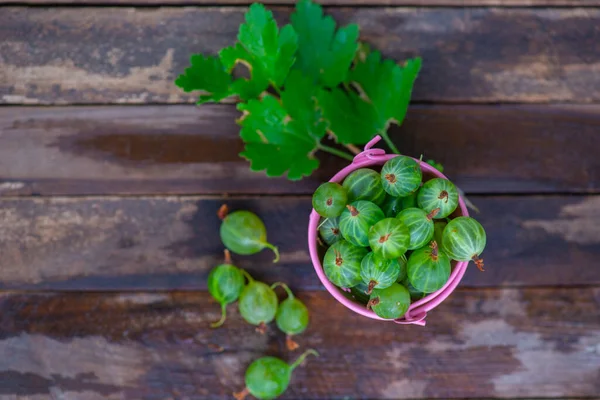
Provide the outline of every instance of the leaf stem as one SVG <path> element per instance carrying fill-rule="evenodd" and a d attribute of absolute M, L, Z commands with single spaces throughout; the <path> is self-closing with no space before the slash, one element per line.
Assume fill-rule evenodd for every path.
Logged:
<path fill-rule="evenodd" d="M 350 152 L 356 155 L 357 155 L 362 152 L 361 151 L 358 147 L 352 144 L 348 144 L 344 145 Z"/>
<path fill-rule="evenodd" d="M 318 149 L 329 153 L 345 159 L 349 161 L 353 161 L 353 156 L 350 154 L 341 150 L 325 145 L 321 143 L 318 143 L 317 146 Z"/>
<path fill-rule="evenodd" d="M 387 132 L 388 131 L 382 131 L 378 134 L 381 135 L 388 146 L 392 152 L 396 154 L 400 154 L 399 150 L 397 148 L 393 142 L 391 140 Z"/>

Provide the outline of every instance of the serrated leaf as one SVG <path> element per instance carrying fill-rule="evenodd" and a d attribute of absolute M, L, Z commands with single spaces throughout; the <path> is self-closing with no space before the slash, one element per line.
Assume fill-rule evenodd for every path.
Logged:
<path fill-rule="evenodd" d="M 199 104 L 211 101 L 217 102 L 231 95 L 229 88 L 231 81 L 231 77 L 226 70 L 219 58 L 212 56 L 205 56 L 201 54 L 191 56 L 190 60 L 191 66 L 185 69 L 184 74 L 179 75 L 175 82 L 175 84 L 186 92 L 199 91 L 205 92 L 207 94 L 200 94 L 198 102 Z"/>
<path fill-rule="evenodd" d="M 240 26 L 238 34 L 238 41 L 250 56 L 248 61 L 251 66 L 259 66 L 264 72 L 269 82 L 278 87 L 282 86 L 295 59 L 295 54 L 297 47 L 297 36 L 292 26 L 288 24 L 279 30 L 271 12 L 265 9 L 262 4 L 256 3 L 251 5 L 245 16 L 245 23 Z"/>
<path fill-rule="evenodd" d="M 303 76 L 299 71 L 293 71 L 286 81 L 284 90 L 281 94 L 281 102 L 271 95 L 266 95 L 260 100 L 253 99 L 238 105 L 238 109 L 244 113 L 238 122 L 242 127 L 241 136 L 245 143 L 245 150 L 240 154 L 251 162 L 251 169 L 255 171 L 265 170 L 268 176 L 282 176 L 287 172 L 288 179 L 295 180 L 311 174 L 320 164 L 314 156 L 320 140 L 324 135 L 326 126 L 316 105 L 314 95 L 315 86 L 309 84 L 311 79 Z"/>
<path fill-rule="evenodd" d="M 400 125 L 405 117 L 411 97 L 413 86 L 421 67 L 421 58 L 408 59 L 402 67 L 391 60 L 382 60 L 379 52 L 375 51 L 369 53 L 364 61 L 359 60 L 349 74 L 348 80 L 366 99 L 372 106 L 377 116 L 374 126 L 377 127 L 377 131 L 386 130 L 389 123 L 393 122 Z"/>
<path fill-rule="evenodd" d="M 321 6 L 309 0 L 302 0 L 297 3 L 295 11 L 291 16 L 291 22 L 298 36 L 298 47 L 296 64 L 294 68 L 298 68 L 306 75 L 313 78 L 317 82 L 326 87 L 335 87 L 346 79 L 347 73 L 358 47 L 357 41 L 359 33 L 358 25 L 351 24 L 336 31 L 336 22 L 329 16 L 324 16 Z"/>
<path fill-rule="evenodd" d="M 324 116 L 328 120 L 330 129 L 340 143 L 347 144 L 363 144 L 369 141 L 377 133 L 385 135 L 390 123 L 401 124 L 406 114 L 410 100 L 413 85 L 421 66 L 421 58 L 409 59 L 403 67 L 390 60 L 381 60 L 380 52 L 369 52 L 366 47 L 361 56 L 356 58 L 354 68 L 349 72 L 348 81 L 357 91 L 345 91 L 337 88 L 330 91 L 323 90 L 319 96 L 319 103 L 323 110 Z"/>
<path fill-rule="evenodd" d="M 339 88 L 335 88 L 330 91 L 326 90 L 321 91 L 318 98 L 319 106 L 322 108 L 325 119 L 329 122 L 329 129 L 334 135 L 338 142 L 344 144 L 363 144 L 368 142 L 375 134 L 371 123 L 375 118 L 372 107 L 368 103 L 364 101 L 354 92 L 347 92 Z"/>
<path fill-rule="evenodd" d="M 269 85 L 269 80 L 265 72 L 262 68 L 260 64 L 256 63 L 248 52 L 239 42 L 235 45 L 222 49 L 219 54 L 221 60 L 227 72 L 232 73 L 236 64 L 240 63 L 244 65 L 249 69 L 250 78 L 240 78 L 236 79 L 230 84 L 230 93 L 237 95 L 243 100 L 247 100 L 258 97 L 261 93 L 267 89 Z"/>
<path fill-rule="evenodd" d="M 322 139 L 325 134 L 327 125 L 323 118 L 321 110 L 318 108 L 316 102 L 317 88 L 313 83 L 312 79 L 303 75 L 300 71 L 292 70 L 285 83 L 285 89 L 281 94 L 281 100 L 291 119 L 289 123 L 290 129 L 301 134 L 305 133 L 312 137 L 316 142 Z"/>

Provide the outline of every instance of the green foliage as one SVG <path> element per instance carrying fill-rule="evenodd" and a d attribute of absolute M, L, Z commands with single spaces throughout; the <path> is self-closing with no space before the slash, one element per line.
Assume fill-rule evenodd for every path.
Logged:
<path fill-rule="evenodd" d="M 176 79 L 175 84 L 186 92 L 198 91 L 202 91 L 208 94 L 200 94 L 198 102 L 200 104 L 211 101 L 218 102 L 229 96 L 231 92 L 232 77 L 226 71 L 220 59 L 213 56 L 205 56 L 198 54 L 191 56 L 190 60 L 191 66 L 186 68 L 185 72 Z"/>
<path fill-rule="evenodd" d="M 250 55 L 252 61 L 251 65 L 259 66 L 265 74 L 272 85 L 277 86 L 282 86 L 288 73 L 294 62 L 298 39 L 297 35 L 293 27 L 288 24 L 279 31 L 277 24 L 272 15 L 262 4 L 254 3 L 250 7 L 245 16 L 245 23 L 240 26 L 238 36 L 238 41 Z"/>
<path fill-rule="evenodd" d="M 359 34 L 359 25 L 351 24 L 336 31 L 336 22 L 329 16 L 324 16 L 321 6 L 307 0 L 302 0 L 296 4 L 296 10 L 291 17 L 292 24 L 298 35 L 298 49 L 295 67 L 324 87 L 335 87 L 346 80 L 347 74 L 358 47 L 357 41 Z"/>
<path fill-rule="evenodd" d="M 385 131 L 391 123 L 401 124 L 407 109 L 413 85 L 421 65 L 420 58 L 408 60 L 401 66 L 390 60 L 383 60 L 379 52 L 370 52 L 368 46 L 358 42 L 359 28 L 354 24 L 338 27 L 332 17 L 323 15 L 321 6 L 309 0 L 300 0 L 291 18 L 291 23 L 279 28 L 271 12 L 258 2 L 250 6 L 239 29 L 236 43 L 221 50 L 217 56 L 197 54 L 191 57 L 191 64 L 174 82 L 186 92 L 199 92 L 198 104 L 223 101 L 232 98 L 239 102 L 238 109 L 244 114 L 238 119 L 245 148 L 240 155 L 249 160 L 253 171 L 264 171 L 269 177 L 286 176 L 291 180 L 297 180 L 312 173 L 320 164 L 314 153 L 321 149 L 352 161 L 352 155 L 338 148 L 325 145 L 322 141 L 326 135 L 344 145 L 367 143 L 375 134 L 381 134 L 393 151 L 398 152 Z M 238 77 L 235 71 L 239 64 L 248 70 L 248 77 Z"/>
<path fill-rule="evenodd" d="M 353 68 L 349 72 L 347 83 L 353 87 L 356 91 L 338 89 L 331 91 L 322 91 L 319 100 L 323 107 L 325 117 L 330 121 L 330 128 L 341 143 L 363 144 L 369 141 L 375 133 L 381 134 L 393 150 L 397 152 L 386 133 L 390 123 L 401 124 L 406 114 L 414 82 L 421 68 L 421 58 L 409 59 L 402 67 L 391 60 L 382 60 L 381 54 L 377 51 L 371 52 L 366 51 L 364 57 L 358 57 Z"/>

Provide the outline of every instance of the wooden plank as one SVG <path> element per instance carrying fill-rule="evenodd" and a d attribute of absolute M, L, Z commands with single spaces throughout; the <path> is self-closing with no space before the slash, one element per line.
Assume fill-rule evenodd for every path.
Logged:
<path fill-rule="evenodd" d="M 142 106 L 120 107 L 109 106 L 44 108 L 38 107 L 0 107 L 0 196 L 29 195 L 166 194 L 311 194 L 320 183 L 327 180 L 346 164 L 345 160 L 323 155 L 321 167 L 314 175 L 299 182 L 268 178 L 262 173 L 251 173 L 248 163 L 237 155 L 243 146 L 238 136 L 239 129 L 234 121 L 239 115 L 233 106 L 208 105 L 198 108 L 191 106 Z M 417 157 L 421 154 L 443 162 L 449 176 L 467 193 L 568 193 L 597 192 L 600 188 L 600 160 L 592 149 L 600 148 L 600 105 L 552 105 L 458 106 L 413 106 L 403 127 L 392 129 L 391 135 L 404 153 Z"/>
<path fill-rule="evenodd" d="M 469 7 L 492 6 L 527 7 L 538 7 L 542 6 L 559 7 L 593 7 L 600 6 L 600 1 L 596 0 L 320 0 L 319 4 L 334 6 L 434 6 Z M 215 5 L 215 0 L 0 0 L 0 4 L 16 4 L 45 5 L 43 4 L 76 6 L 91 5 L 138 5 L 142 6 L 153 5 Z M 252 4 L 252 0 L 219 0 L 217 4 L 224 5 L 247 5 Z M 268 0 L 261 3 L 268 5 L 283 5 L 294 4 L 296 0 Z"/>
<path fill-rule="evenodd" d="M 299 293 L 311 312 L 311 323 L 308 330 L 297 338 L 303 349 L 316 348 L 321 358 L 311 358 L 295 372 L 289 390 L 281 399 L 368 398 L 550 398 L 559 397 L 574 398 L 594 396 L 600 391 L 599 367 L 600 347 L 600 288 L 572 289 L 547 288 L 459 291 L 429 315 L 427 327 L 401 326 L 392 323 L 371 321 L 350 312 L 323 292 Z M 205 293 L 73 294 L 3 294 L 0 299 L 0 382 L 0 393 L 7 396 L 52 395 L 56 398 L 98 399 L 144 398 L 230 399 L 233 391 L 242 389 L 244 371 L 251 361 L 263 355 L 273 355 L 292 361 L 298 356 L 284 349 L 284 337 L 273 324 L 265 336 L 241 320 L 235 306 L 229 306 L 229 319 L 219 331 L 208 328 L 208 323 L 218 318 L 218 308 Z"/>
<path fill-rule="evenodd" d="M 600 9 L 577 8 L 573 9 L 428 8 L 334 8 L 328 10 L 342 25 L 353 21 L 360 24 L 363 39 L 382 50 L 385 55 L 400 60 L 416 55 L 424 57 L 424 67 L 415 88 L 414 100 L 420 102 L 594 102 L 600 100 L 600 32 L 596 29 L 600 22 Z M 233 42 L 245 8 L 165 8 L 147 9 L 123 8 L 46 8 L 5 7 L 0 16 L 0 102 L 10 104 L 125 103 L 177 103 L 194 101 L 193 97 L 185 95 L 174 86 L 173 80 L 188 64 L 190 54 L 197 52 L 214 53 Z M 291 8 L 282 6 L 275 11 L 279 22 L 287 20 Z"/>
<path fill-rule="evenodd" d="M 322 289 L 309 259 L 306 234 L 310 204 L 309 197 L 266 197 L 241 199 L 171 198 L 152 197 L 148 198 L 90 198 L 0 199 L 0 289 L 87 290 L 140 290 L 205 289 L 208 271 L 222 260 L 223 247 L 218 234 L 219 221 L 215 213 L 225 200 L 232 210 L 245 209 L 254 211 L 264 219 L 270 240 L 281 249 L 282 259 L 279 264 L 272 264 L 273 255 L 269 250 L 249 257 L 235 256 L 236 264 L 247 269 L 258 278 L 273 281 L 282 280 L 308 290 Z M 600 269 L 595 267 L 600 256 L 600 196 L 581 197 L 565 196 L 539 197 L 472 197 L 482 211 L 478 218 L 488 231 L 488 246 L 484 254 L 486 269 L 484 274 L 470 267 L 462 283 L 464 287 L 525 286 L 540 285 L 585 285 L 600 284 Z"/>

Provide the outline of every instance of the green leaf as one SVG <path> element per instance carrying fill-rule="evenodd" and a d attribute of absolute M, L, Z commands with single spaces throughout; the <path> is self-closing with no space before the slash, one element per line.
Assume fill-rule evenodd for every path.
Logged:
<path fill-rule="evenodd" d="M 184 74 L 179 75 L 175 82 L 175 84 L 186 92 L 201 91 L 206 93 L 199 96 L 199 104 L 205 103 L 211 101 L 217 102 L 231 95 L 229 88 L 231 81 L 231 76 L 228 74 L 219 58 L 212 56 L 205 56 L 201 54 L 191 56 L 190 60 L 191 66 L 185 69 Z"/>
<path fill-rule="evenodd" d="M 326 87 L 334 87 L 344 81 L 358 47 L 357 41 L 359 33 L 358 25 L 352 24 L 336 30 L 336 22 L 329 16 L 324 16 L 321 6 L 309 0 L 302 0 L 297 3 L 295 11 L 291 16 L 292 25 L 298 36 L 298 46 L 297 59 L 294 68 L 298 68 L 305 74 Z"/>
<path fill-rule="evenodd" d="M 291 71 L 285 83 L 285 89 L 281 94 L 281 100 L 291 119 L 288 124 L 291 130 L 300 135 L 307 134 L 316 141 L 320 141 L 325 134 L 327 125 L 323 118 L 321 110 L 317 108 L 316 101 L 317 88 L 313 83 L 312 79 L 304 76 L 301 72 L 295 70 Z"/>
<path fill-rule="evenodd" d="M 367 55 L 364 61 L 360 60 L 356 63 L 354 68 L 350 71 L 348 79 L 351 83 L 361 94 L 363 98 L 371 104 L 377 116 L 373 125 L 377 132 L 387 130 L 389 123 L 393 122 L 400 125 L 405 117 L 411 97 L 413 86 L 421 67 L 421 58 L 408 59 L 403 67 L 390 60 L 382 60 L 379 52 L 375 51 Z"/>
<path fill-rule="evenodd" d="M 329 122 L 329 129 L 334 135 L 339 143 L 346 144 L 365 144 L 374 136 L 375 132 L 372 127 L 371 121 L 375 120 L 375 115 L 372 107 L 368 103 L 364 101 L 355 92 L 347 92 L 339 88 L 335 88 L 330 91 L 326 90 L 321 91 L 318 98 L 319 104 L 323 111 L 325 119 Z"/>
<path fill-rule="evenodd" d="M 219 54 L 221 61 L 227 71 L 231 74 L 236 64 L 240 63 L 244 65 L 248 68 L 250 74 L 250 78 L 239 78 L 233 81 L 230 86 L 230 92 L 238 96 L 243 100 L 247 100 L 256 98 L 269 87 L 269 81 L 267 76 L 261 65 L 255 62 L 252 57 L 240 43 L 236 43 L 236 45 L 222 49 Z"/>
<path fill-rule="evenodd" d="M 297 71 L 293 71 L 289 76 L 285 84 L 285 89 L 281 95 L 281 102 L 271 95 L 265 95 L 261 100 L 251 99 L 246 103 L 238 104 L 238 109 L 245 114 L 238 121 L 242 128 L 241 136 L 245 143 L 245 150 L 240 154 L 251 162 L 251 170 L 256 171 L 266 170 L 268 176 L 282 176 L 287 172 L 288 179 L 297 180 L 310 174 L 318 167 L 319 163 L 314 154 L 318 147 L 320 139 L 324 136 L 326 126 L 315 103 L 314 94 L 315 87 L 311 84 L 311 79 L 304 77 Z"/>
<path fill-rule="evenodd" d="M 252 67 L 259 66 L 264 72 L 270 83 L 277 87 L 282 86 L 288 73 L 294 62 L 298 38 L 292 26 L 288 24 L 279 30 L 271 12 L 265 9 L 262 4 L 256 3 L 251 5 L 245 16 L 245 23 L 239 27 L 238 40 L 250 57 L 246 60 Z"/>
<path fill-rule="evenodd" d="M 362 48 L 355 61 L 355 67 L 349 72 L 348 81 L 355 90 L 344 90 L 337 88 L 330 91 L 324 90 L 319 94 L 319 103 L 323 110 L 324 116 L 329 122 L 329 129 L 334 134 L 338 141 L 344 144 L 363 144 L 367 142 L 376 134 L 383 134 L 387 141 L 387 131 L 390 123 L 401 124 L 407 112 L 413 85 L 421 66 L 421 58 L 409 59 L 404 66 L 400 66 L 390 60 L 381 60 L 381 55 L 378 51 L 370 53 L 366 47 Z"/>

